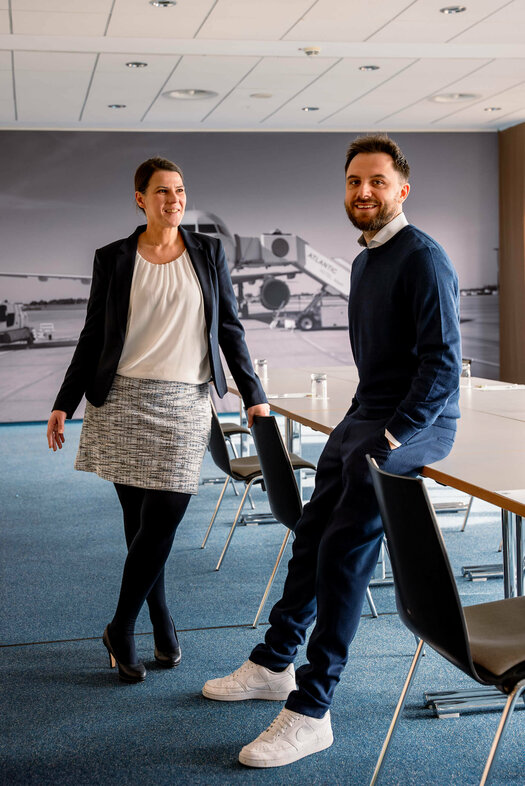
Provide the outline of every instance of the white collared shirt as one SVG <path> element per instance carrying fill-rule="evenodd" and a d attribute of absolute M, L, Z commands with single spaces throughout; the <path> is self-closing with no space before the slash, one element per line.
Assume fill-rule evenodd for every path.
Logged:
<path fill-rule="evenodd" d="M 387 242 L 405 226 L 409 223 L 402 211 L 388 223 L 378 230 L 372 239 L 367 243 L 362 234 L 358 239 L 359 244 L 370 249 L 375 248 Z"/>
<path fill-rule="evenodd" d="M 393 237 L 403 228 L 409 223 L 406 218 L 403 212 L 401 212 L 387 224 L 380 229 L 367 244 L 362 234 L 358 240 L 359 244 L 371 249 L 381 246 Z M 401 443 L 385 428 L 385 436 L 389 442 L 393 444 L 396 448 L 401 446 Z"/>

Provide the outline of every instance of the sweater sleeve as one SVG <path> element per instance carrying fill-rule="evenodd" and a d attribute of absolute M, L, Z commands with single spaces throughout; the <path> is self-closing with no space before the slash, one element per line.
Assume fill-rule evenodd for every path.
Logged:
<path fill-rule="evenodd" d="M 444 409 L 450 397 L 458 391 L 461 368 L 461 342 L 460 338 L 457 276 L 449 260 L 440 249 L 429 247 L 412 252 L 408 259 L 405 272 L 406 307 L 411 308 L 416 331 L 416 346 L 417 368 L 408 391 L 385 427 L 402 444 L 420 430 L 431 425 Z"/>

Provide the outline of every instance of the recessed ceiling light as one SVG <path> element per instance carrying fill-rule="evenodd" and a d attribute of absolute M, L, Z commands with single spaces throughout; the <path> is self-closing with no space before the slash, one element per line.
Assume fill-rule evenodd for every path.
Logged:
<path fill-rule="evenodd" d="M 302 111 L 307 112 L 319 111 L 319 107 L 315 106 L 304 106 L 306 107 L 302 107 Z"/>
<path fill-rule="evenodd" d="M 126 108 L 126 105 L 122 104 L 110 104 L 109 103 L 108 108 L 113 109 L 121 109 Z"/>
<path fill-rule="evenodd" d="M 148 63 L 139 61 L 129 61 L 131 62 L 126 62 L 126 66 L 129 68 L 143 68 L 148 66 Z"/>
<path fill-rule="evenodd" d="M 302 47 L 298 50 L 303 52 L 308 56 L 315 56 L 319 55 L 321 51 L 320 47 L 314 46 L 305 46 L 307 47 Z"/>
<path fill-rule="evenodd" d="M 215 91 L 200 89 L 176 89 L 162 93 L 164 97 L 172 99 L 187 100 L 201 100 L 215 97 L 218 95 Z"/>
<path fill-rule="evenodd" d="M 359 70 L 364 72 L 371 71 L 379 70 L 380 68 L 379 66 L 375 65 L 364 65 L 359 67 Z"/>
<path fill-rule="evenodd" d="M 273 94 L 269 92 L 254 92 L 256 93 L 251 93 L 250 96 L 251 98 L 260 99 L 266 99 L 270 98 L 274 95 Z"/>
<path fill-rule="evenodd" d="M 484 108 L 484 111 L 488 112 L 492 112 L 501 111 L 502 108 L 500 107 L 488 107 Z"/>
<path fill-rule="evenodd" d="M 155 7 L 161 7 L 165 8 L 172 7 L 176 5 L 176 0 L 150 0 L 150 5 L 154 6 Z"/>
<path fill-rule="evenodd" d="M 478 94 L 466 93 L 445 93 L 441 94 L 438 94 L 431 97 L 427 100 L 437 103 L 452 103 L 473 100 L 480 97 Z"/>
<path fill-rule="evenodd" d="M 462 6 L 449 6 L 440 9 L 440 12 L 446 15 L 452 15 L 461 13 L 466 11 L 468 7 Z"/>

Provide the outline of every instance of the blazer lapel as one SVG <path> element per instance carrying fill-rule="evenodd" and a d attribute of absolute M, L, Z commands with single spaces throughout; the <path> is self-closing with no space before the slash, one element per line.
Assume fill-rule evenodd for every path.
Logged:
<path fill-rule="evenodd" d="M 125 336 L 129 307 L 130 295 L 136 255 L 138 239 L 139 235 L 146 229 L 145 225 L 137 227 L 133 234 L 123 241 L 119 249 L 116 257 L 115 266 L 114 295 L 115 299 L 117 323 L 123 338 Z"/>
<path fill-rule="evenodd" d="M 210 277 L 208 257 L 204 248 L 196 236 L 181 227 L 178 227 L 200 284 L 203 296 L 205 317 L 207 326 L 210 332 L 213 319 L 213 294 L 212 285 Z"/>

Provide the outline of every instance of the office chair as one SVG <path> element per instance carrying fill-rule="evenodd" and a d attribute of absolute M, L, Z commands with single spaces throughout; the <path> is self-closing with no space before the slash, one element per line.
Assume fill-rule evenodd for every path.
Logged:
<path fill-rule="evenodd" d="M 235 436 L 240 436 L 241 442 L 244 435 L 250 435 L 250 431 L 247 427 L 235 422 L 220 422 L 221 429 L 228 444 L 235 458 L 239 457 L 233 438 Z M 234 480 L 230 478 L 230 480 L 235 496 L 239 496 L 239 492 L 236 484 Z M 250 494 L 247 495 L 252 509 L 256 508 Z M 216 482 L 220 482 L 218 478 Z M 241 454 L 242 452 L 242 445 L 241 447 Z"/>
<path fill-rule="evenodd" d="M 223 432 L 216 412 L 212 407 L 212 420 L 209 447 L 212 458 L 217 465 L 227 476 L 217 504 L 203 541 L 201 548 L 205 546 L 217 514 L 230 478 L 245 483 L 245 490 L 233 521 L 225 544 L 215 569 L 219 570 L 229 546 L 240 516 L 242 512 L 246 498 L 253 484 L 262 483 L 263 479 L 260 462 L 257 455 L 235 458 L 230 457 Z M 294 469 L 315 469 L 315 465 L 305 460 L 296 454 L 290 453 L 290 460 Z"/>
<path fill-rule="evenodd" d="M 252 434 L 258 455 L 271 512 L 277 521 L 281 522 L 287 529 L 275 563 L 252 626 L 256 627 L 264 607 L 291 533 L 293 532 L 302 512 L 303 505 L 296 480 L 293 463 L 286 449 L 277 423 L 274 417 L 263 417 L 255 416 L 252 428 Z M 367 598 L 373 616 L 377 616 L 369 588 L 367 591 Z"/>
<path fill-rule="evenodd" d="M 508 696 L 479 785 L 486 783 L 506 726 L 517 701 L 525 689 L 525 596 L 462 607 L 442 537 L 422 479 L 393 475 L 383 471 L 367 456 L 388 542 L 396 592 L 396 604 L 401 621 L 418 639 L 417 648 L 371 781 L 371 786 L 376 783 L 389 745 L 405 702 L 406 696 L 419 663 L 424 644 L 429 645 L 447 660 L 481 684 L 494 686 Z"/>

